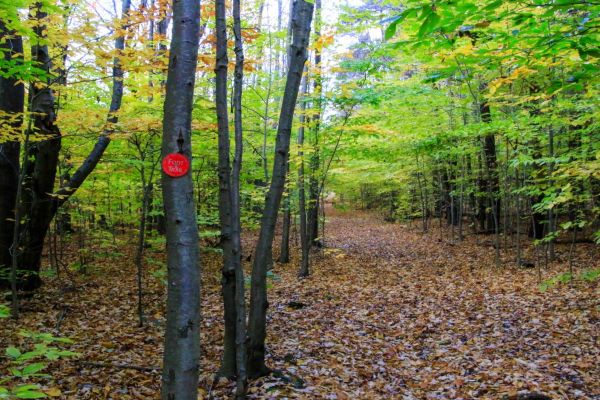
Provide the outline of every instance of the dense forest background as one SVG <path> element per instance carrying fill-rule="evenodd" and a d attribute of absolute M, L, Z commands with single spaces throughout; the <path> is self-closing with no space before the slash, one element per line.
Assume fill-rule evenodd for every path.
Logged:
<path fill-rule="evenodd" d="M 587 333 L 584 355 L 573 356 L 583 375 L 593 376 L 598 317 L 598 246 L 600 242 L 600 137 L 598 121 L 598 2 L 568 0 L 462 1 L 376 0 L 328 2 L 301 0 L 218 0 L 200 3 L 184 0 L 178 7 L 166 0 L 89 1 L 85 0 L 0 0 L 0 290 L 0 317 L 15 317 L 0 332 L 2 343 L 0 398 L 60 397 L 69 398 L 156 398 L 160 389 L 119 394 L 106 382 L 96 386 L 54 385 L 50 376 L 73 373 L 62 364 L 55 375 L 49 366 L 87 354 L 86 367 L 122 369 L 151 374 L 159 370 L 139 357 L 130 362 L 107 363 L 88 354 L 83 332 L 61 326 L 79 306 L 64 304 L 88 297 L 132 306 L 118 317 L 128 319 L 130 327 L 162 337 L 175 303 L 182 307 L 196 292 L 169 297 L 168 312 L 162 309 L 165 291 L 174 278 L 172 267 L 196 258 L 193 251 L 175 262 L 168 248 L 199 236 L 204 322 L 218 331 L 199 364 L 205 396 L 251 395 L 269 397 L 270 381 L 246 382 L 273 375 L 265 360 L 273 361 L 266 328 L 282 324 L 271 313 L 267 293 L 293 310 L 304 310 L 322 289 L 328 298 L 330 273 L 388 287 L 358 267 L 371 257 L 383 271 L 405 256 L 412 260 L 398 266 L 456 268 L 450 280 L 470 280 L 479 268 L 493 272 L 504 286 L 525 282 L 535 305 L 547 304 L 549 290 L 567 306 L 575 298 L 585 322 L 570 321 Z M 162 170 L 163 157 L 172 152 L 191 158 L 191 168 L 182 181 L 170 180 Z M 576 385 L 541 388 L 568 399 L 599 396 L 597 378 Z M 308 390 L 301 373 L 277 372 L 275 378 L 310 398 L 326 395 Z M 186 202 L 192 203 L 190 229 L 174 230 L 170 216 Z M 479 398 L 487 394 L 455 382 L 445 398 Z M 47 301 L 56 316 L 50 326 L 30 314 Z M 408 387 L 417 398 L 429 398 L 426 381 Z M 197 53 L 189 75 L 175 60 Z M 164 367 L 163 399 L 183 388 L 168 387 L 169 377 Z M 174 36 L 185 20 L 194 19 L 193 30 Z M 332 398 L 358 398 L 369 393 L 340 394 L 348 379 Z M 196 318 L 191 337 L 208 328 Z M 400 396 L 383 388 L 370 388 L 379 396 Z M 167 339 L 167 346 L 185 358 L 185 350 Z M 209 377 L 237 380 L 237 388 Z M 410 286 L 430 275 L 411 275 Z M 113 285 L 116 293 L 95 291 Z M 354 280 L 351 289 L 368 287 Z M 188 42 L 197 36 L 197 51 Z"/>

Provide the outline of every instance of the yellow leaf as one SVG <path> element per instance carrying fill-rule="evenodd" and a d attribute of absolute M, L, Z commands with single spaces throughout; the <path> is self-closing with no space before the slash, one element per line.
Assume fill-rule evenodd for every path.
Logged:
<path fill-rule="evenodd" d="M 51 397 L 58 397 L 62 394 L 60 389 L 56 387 L 54 387 L 44 390 L 44 393 Z"/>

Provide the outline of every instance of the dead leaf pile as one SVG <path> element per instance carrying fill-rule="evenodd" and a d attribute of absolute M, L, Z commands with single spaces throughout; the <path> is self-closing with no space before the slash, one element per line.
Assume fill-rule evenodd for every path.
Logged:
<path fill-rule="evenodd" d="M 436 232 L 422 233 L 416 228 L 385 222 L 372 213 L 329 213 L 324 248 L 315 254 L 310 278 L 297 279 L 298 254 L 295 250 L 290 265 L 275 265 L 276 279 L 271 289 L 268 323 L 268 364 L 279 372 L 250 384 L 249 398 L 364 399 L 502 399 L 524 392 L 541 392 L 555 399 L 600 399 L 600 347 L 598 342 L 600 312 L 598 284 L 578 281 L 540 292 L 537 269 L 516 269 L 511 251 L 502 252 L 503 267 L 495 268 L 494 251 L 482 237 L 470 236 L 459 244 Z M 135 271 L 131 255 L 133 249 L 122 246 L 123 258 L 115 262 L 97 262 L 92 276 L 77 276 L 77 290 L 65 290 L 66 283 L 53 278 L 32 298 L 23 300 L 24 313 L 21 321 L 6 321 L 0 328 L 1 343 L 19 344 L 18 330 L 24 328 L 68 336 L 77 341 L 70 349 L 81 353 L 80 359 L 54 362 L 49 370 L 63 399 L 154 399 L 159 397 L 160 369 L 162 350 L 165 289 L 159 278 L 146 276 L 145 299 L 147 321 L 143 328 L 137 327 L 136 310 Z M 219 288 L 220 257 L 215 253 L 204 254 L 201 397 L 230 398 L 234 386 L 225 380 L 213 385 L 221 354 L 222 312 Z M 582 243 L 576 250 L 577 267 L 598 267 L 597 247 Z M 567 270 L 568 246 L 557 246 L 559 260 L 541 271 L 544 279 Z M 244 238 L 245 255 L 250 255 L 255 235 L 249 234 Z M 149 249 L 149 256 L 163 259 L 163 248 Z M 524 253 L 532 257 L 531 247 Z"/>

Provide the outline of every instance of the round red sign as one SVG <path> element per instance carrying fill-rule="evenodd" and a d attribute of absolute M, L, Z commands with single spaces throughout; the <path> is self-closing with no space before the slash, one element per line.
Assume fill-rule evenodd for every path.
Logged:
<path fill-rule="evenodd" d="M 168 175 L 172 177 L 179 177 L 183 176 L 188 172 L 190 164 L 189 160 L 183 155 L 179 153 L 171 153 L 164 158 L 162 162 L 162 168 L 164 172 Z"/>

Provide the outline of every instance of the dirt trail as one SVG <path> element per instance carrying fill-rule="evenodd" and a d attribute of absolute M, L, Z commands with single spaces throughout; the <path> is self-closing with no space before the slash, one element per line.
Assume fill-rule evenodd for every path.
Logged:
<path fill-rule="evenodd" d="M 455 244 L 439 240 L 438 231 L 426 234 L 402 225 L 386 223 L 375 214 L 358 212 L 338 213 L 329 211 L 325 239 L 327 247 L 315 256 L 310 278 L 297 279 L 298 251 L 293 251 L 291 264 L 275 266 L 271 284 L 268 335 L 268 364 L 281 371 L 284 377 L 269 376 L 251 384 L 250 398 L 363 399 L 499 399 L 522 390 L 543 392 L 555 399 L 600 399 L 598 283 L 556 287 L 544 293 L 539 292 L 536 271 L 494 267 L 493 248 L 476 244 L 474 238 Z M 120 259 L 98 259 L 90 277 L 78 279 L 80 290 L 62 291 L 65 285 L 52 278 L 34 298 L 24 301 L 25 316 L 21 323 L 32 330 L 55 332 L 77 339 L 73 349 L 82 353 L 81 360 L 155 367 L 161 364 L 164 286 L 158 278 L 147 276 L 146 299 L 148 322 L 143 329 L 136 326 L 135 270 L 126 237 L 119 248 L 126 254 Z M 50 370 L 65 399 L 158 399 L 160 373 L 116 368 L 100 368 L 82 362 L 62 361 L 53 364 Z M 219 290 L 220 257 L 214 252 L 203 254 L 202 394 L 210 392 L 216 398 L 228 398 L 233 385 L 224 381 L 211 388 L 213 374 L 218 369 L 222 331 L 222 309 Z M 582 246 L 578 254 L 579 263 L 591 268 L 596 262 L 595 248 Z M 18 340 L 14 320 L 0 326 L 0 339 L 13 343 Z M 253 236 L 245 237 L 245 253 L 251 253 Z M 544 272 L 545 276 L 567 269 L 564 265 Z M 155 247 L 153 257 L 160 260 L 163 255 Z"/>
<path fill-rule="evenodd" d="M 271 331 L 276 366 L 300 376 L 307 381 L 307 392 L 325 398 L 428 398 L 437 399 L 466 398 L 500 398 L 505 394 L 512 395 L 521 390 L 545 392 L 555 398 L 600 398 L 599 376 L 598 317 L 598 286 L 562 287 L 543 293 L 539 292 L 535 270 L 520 270 L 508 267 L 495 269 L 493 247 L 476 245 L 473 241 L 462 244 L 453 244 L 440 240 L 437 233 L 425 234 L 398 224 L 388 224 L 373 214 L 354 212 L 330 215 L 326 235 L 327 248 L 314 267 L 314 274 L 304 282 L 295 279 L 292 272 L 286 270 L 281 284 L 276 285 Z M 307 306 L 300 311 L 285 306 L 290 298 Z M 590 263 L 595 250 L 591 248 L 588 255 Z"/>

